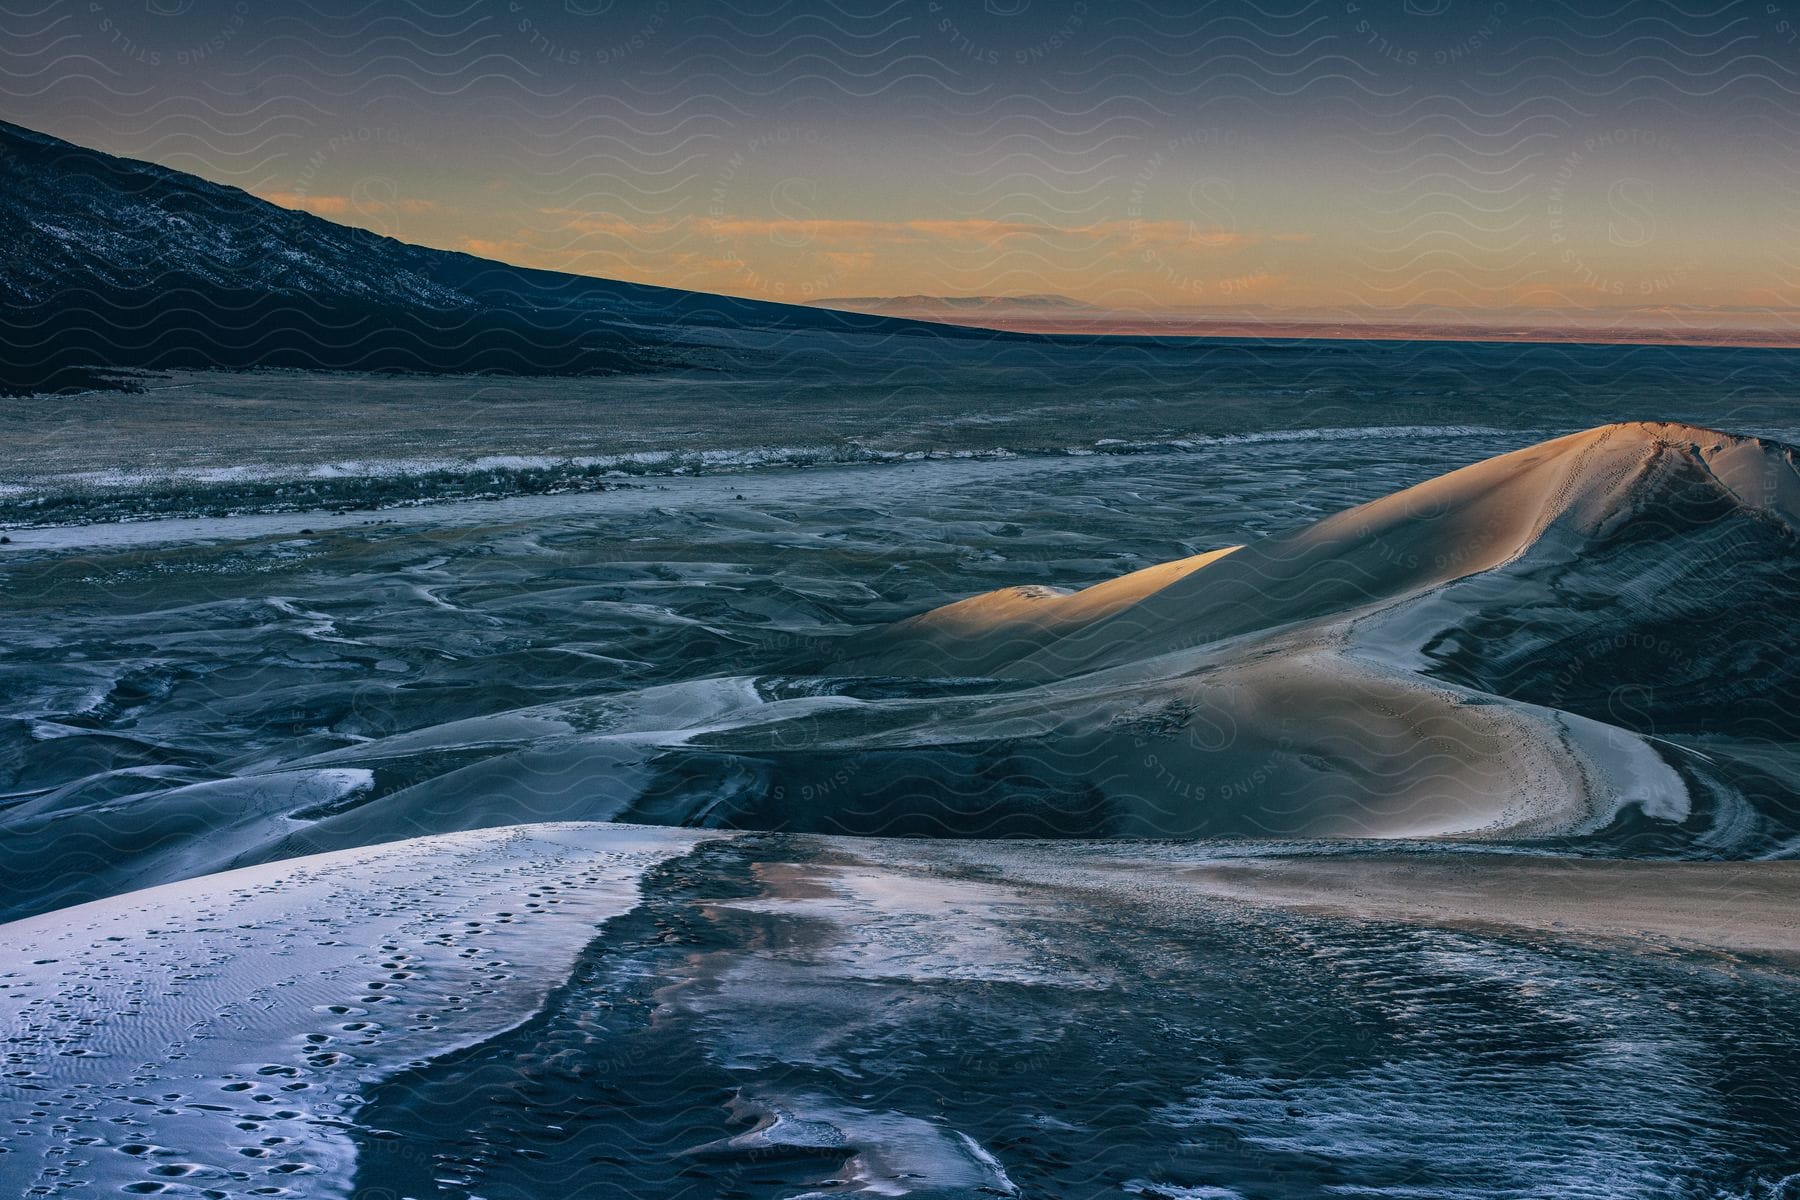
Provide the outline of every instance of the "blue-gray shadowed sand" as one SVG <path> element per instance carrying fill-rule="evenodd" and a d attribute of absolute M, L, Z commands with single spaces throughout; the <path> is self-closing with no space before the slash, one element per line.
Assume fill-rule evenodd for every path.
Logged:
<path fill-rule="evenodd" d="M 945 425 L 939 454 L 808 466 L 667 464 L 588 490 L 349 512 L 292 511 L 13 528 L 5 553 L 5 894 L 8 1142 L 0 1177 L 31 1187 L 458 1198 L 619 1195 L 1778 1196 L 1792 1173 L 1796 906 L 1794 433 L 1627 421 L 1572 433 L 1467 423 L 1132 439 L 1135 453 L 974 454 L 985 428 Z"/>

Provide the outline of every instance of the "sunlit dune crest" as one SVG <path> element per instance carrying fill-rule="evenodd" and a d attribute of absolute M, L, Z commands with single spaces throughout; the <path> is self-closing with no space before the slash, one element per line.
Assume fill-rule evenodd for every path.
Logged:
<path fill-rule="evenodd" d="M 1233 553 L 1228 548 L 1149 568 L 1061 598 L 1011 588 L 941 608 L 893 628 L 894 666 L 916 652 L 928 672 L 945 665 L 928 661 L 938 647 L 966 662 L 1010 662 L 1019 675 L 1060 675 L 1166 649 L 1200 644 L 1364 604 L 1386 602 L 1502 565 L 1538 546 L 1545 550 L 1600 536 L 1656 502 L 1659 489 L 1714 489 L 1743 510 L 1800 528 L 1800 479 L 1790 447 L 1673 424 L 1641 423 L 1601 427 L 1494 458 Z"/>
<path fill-rule="evenodd" d="M 1136 571 L 1071 593 L 1039 586 L 1006 588 L 945 606 L 902 623 L 893 630 L 896 638 L 918 642 L 953 656 L 963 672 L 979 674 L 998 668 L 1029 644 L 1039 647 L 1135 605 L 1190 574 L 1233 552 L 1238 547 L 1227 547 Z"/>
<path fill-rule="evenodd" d="M 1730 630 L 1743 623 L 1747 637 L 1779 598 L 1758 564 L 1800 529 L 1800 481 L 1791 447 L 1674 424 L 1641 423 L 1599 427 L 1482 462 L 1292 532 L 1143 571 L 1065 597 L 1009 588 L 909 619 L 847 648 L 850 670 L 932 677 L 991 674 L 1030 686 L 957 717 L 957 740 L 1030 738 L 1050 761 L 1116 799 L 1110 830 L 1152 835 L 1423 836 L 1592 834 L 1632 816 L 1725 836 L 1726 817 L 1702 814 L 1686 776 L 1698 763 L 1638 735 L 1542 701 L 1596 665 L 1546 654 L 1532 667 L 1528 638 L 1567 644 L 1557 655 L 1664 633 L 1670 604 L 1707 610 L 1710 639 L 1689 654 L 1731 672 Z M 1499 695 L 1482 688 L 1482 655 L 1505 653 L 1511 675 Z"/>

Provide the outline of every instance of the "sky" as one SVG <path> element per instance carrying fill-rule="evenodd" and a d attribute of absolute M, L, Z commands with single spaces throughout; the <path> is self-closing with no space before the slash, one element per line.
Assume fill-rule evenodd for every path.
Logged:
<path fill-rule="evenodd" d="M 1800 0 L 1575 0 L 1296 0 L 1103 3 L 1098 0 L 399 0 L 0 0 L 0 116 L 74 141 L 193 172 L 284 204 L 415 242 L 580 273 L 767 298 L 1060 293 L 1111 310 L 1342 311 L 1520 314 L 1711 312 L 1785 325 L 1800 293 Z"/>

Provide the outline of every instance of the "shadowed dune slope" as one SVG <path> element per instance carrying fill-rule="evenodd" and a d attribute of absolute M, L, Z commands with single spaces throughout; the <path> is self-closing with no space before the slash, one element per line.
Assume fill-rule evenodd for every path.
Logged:
<path fill-rule="evenodd" d="M 946 835 L 1578 838 L 1619 852 L 1724 855 L 1785 852 L 1796 832 L 1791 746 L 1800 739 L 1800 616 L 1791 600 L 1800 586 L 1800 484 L 1791 447 L 1674 424 L 1608 425 L 1486 461 L 1284 535 L 1142 571 L 1072 594 L 1004 588 L 848 641 L 834 672 L 918 679 L 912 704 L 870 704 L 712 731 L 692 743 L 762 770 L 707 806 L 704 818 L 736 826 Z M 985 695 L 968 694 L 972 675 L 991 679 Z"/>
<path fill-rule="evenodd" d="M 262 759 L 239 775 L 213 780 L 172 763 L 164 788 L 118 795 L 85 783 L 19 797 L 0 817 L 0 914 L 16 915 L 227 868 L 427 834 L 553 820 L 911 837 L 1399 838 L 1537 839 L 1599 855 L 1702 858 L 1796 857 L 1800 838 L 1800 481 L 1790 446 L 1670 424 L 1601 427 L 1489 460 L 1294 531 L 1149 568 L 1074 593 L 1008 588 L 837 639 L 785 674 L 709 676 L 516 708 L 496 697 L 493 710 L 322 751 Z"/>

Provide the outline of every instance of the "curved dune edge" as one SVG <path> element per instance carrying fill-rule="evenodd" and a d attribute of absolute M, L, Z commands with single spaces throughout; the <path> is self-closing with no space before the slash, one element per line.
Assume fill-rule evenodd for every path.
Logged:
<path fill-rule="evenodd" d="M 1208 893 L 1256 904 L 1439 927 L 1526 931 L 1561 938 L 1599 939 L 1681 950 L 1779 956 L 1800 963 L 1800 862 L 1669 863 L 1471 854 L 1437 855 L 1377 854 L 1348 858 L 1326 857 L 1244 859 L 1182 868 L 1182 879 Z"/>
<path fill-rule="evenodd" d="M 361 1089 L 413 1059 L 441 1054 L 497 1034 L 527 1018 L 566 974 L 597 926 L 636 907 L 644 873 L 720 834 L 598 824 L 519 826 L 425 837 L 229 871 L 91 902 L 2 925 L 8 968 L 0 974 L 0 1022 L 12 1060 L 32 1069 L 0 1081 L 0 1108 L 32 1137 L 0 1161 L 0 1179 L 34 1183 L 25 1159 L 54 1170 L 58 1138 L 99 1135 L 98 1149 L 72 1145 L 95 1195 L 156 1181 L 152 1169 L 176 1160 L 207 1186 L 228 1186 L 234 1193 L 297 1182 L 283 1173 L 299 1162 L 307 1195 L 349 1195 L 356 1162 L 348 1127 Z M 59 1135 L 29 1113 L 76 1098 Z M 284 1139 L 277 1151 L 258 1150 L 269 1137 Z"/>
<path fill-rule="evenodd" d="M 897 623 L 889 635 L 913 653 L 923 654 L 956 670 L 929 671 L 924 673 L 979 675 L 993 673 L 1032 648 L 1041 648 L 1130 607 L 1241 548 L 1232 546 L 1149 567 L 1070 593 L 1039 586 L 1010 587 L 971 597 Z"/>
<path fill-rule="evenodd" d="M 1707 487 L 1744 512 L 1800 531 L 1800 473 L 1792 446 L 1673 423 L 1644 422 L 1603 426 L 1488 459 L 1283 535 L 1150 568 L 1044 603 L 1053 619 L 1034 623 L 1021 619 L 1029 605 L 1016 588 L 985 594 L 903 621 L 866 639 L 849 660 L 865 671 L 931 676 L 976 673 L 971 666 L 998 667 L 995 673 L 1031 679 L 1058 678 L 1107 665 L 1402 600 L 1531 554 L 1566 555 L 1639 513 L 1662 489 Z M 1073 603 L 1089 595 L 1107 602 Z"/>
<path fill-rule="evenodd" d="M 1678 426 L 1633 424 L 1593 430 L 1499 457 L 1286 534 L 1149 568 L 1069 594 L 1007 588 L 848 639 L 848 653 L 796 677 L 709 677 L 448 722 L 227 778 L 68 808 L 51 795 L 9 809 L 0 869 L 13 885 L 0 915 L 19 915 L 209 872 L 431 833 L 573 819 L 831 834 L 980 838 L 1579 838 L 1595 853 L 1742 858 L 1800 853 L 1800 809 L 1789 748 L 1800 743 L 1800 626 L 1793 611 L 1800 484 L 1791 447 Z M 1604 691 L 1637 654 L 1645 631 L 1676 642 L 1672 696 L 1694 688 L 1692 710 L 1636 725 L 1609 717 Z M 1774 677 L 1738 747 L 1671 734 Z M 1565 684 L 1600 687 L 1601 704 L 1564 703 Z M 1521 619 L 1547 626 L 1560 642 L 1515 635 Z M 1594 643 L 1623 649 L 1585 659 Z"/>
<path fill-rule="evenodd" d="M 851 640 L 851 655 L 820 669 L 833 688 L 783 697 L 746 678 L 698 680 L 610 699 L 607 715 L 539 712 L 512 749 L 458 773 L 290 832 L 250 855 L 289 856 L 374 837 L 403 806 L 413 827 L 576 817 L 811 833 L 945 837 L 1598 838 L 1627 851 L 1748 858 L 1792 840 L 1725 781 L 1697 783 L 1710 758 L 1592 716 L 1436 675 L 1427 642 L 1463 639 L 1482 649 L 1516 610 L 1594 622 L 1579 638 L 1621 640 L 1668 585 L 1666 566 L 1736 603 L 1751 585 L 1778 606 L 1780 582 L 1733 576 L 1765 554 L 1792 554 L 1794 456 L 1790 448 L 1671 425 L 1608 426 L 1496 458 L 1284 535 L 1147 569 L 1073 593 L 1004 588 Z M 428 731 L 295 765 L 340 768 L 433 739 Z M 859 676 L 924 676 L 898 694 L 858 695 Z M 1571 581 L 1601 547 L 1597 579 Z"/>
<path fill-rule="evenodd" d="M 1800 961 L 1800 863 L 1647 863 L 1423 851 L 1300 856 L 1272 845 L 941 842 L 803 837 L 757 844 L 751 894 L 701 890 L 686 898 L 645 876 L 719 834 L 583 823 L 444 835 L 250 868 L 133 893 L 4 926 L 16 960 L 0 977 L 0 1030 L 27 1073 L 0 1079 L 0 1113 L 28 1151 L 0 1160 L 0 1177 L 30 1185 L 74 1156 L 93 1195 L 155 1180 L 154 1170 L 178 1164 L 196 1184 L 240 1192 L 264 1184 L 299 1184 L 307 1195 L 349 1195 L 358 1167 L 357 1131 L 369 1090 L 408 1066 L 493 1040 L 532 1015 L 611 920 L 651 902 L 703 911 L 714 928 L 729 911 L 789 922 L 808 933 L 798 943 L 744 934 L 682 959 L 684 978 L 705 984 L 662 991 L 659 1014 L 725 1046 L 787 1045 L 774 1012 L 829 1040 L 832 1026 L 805 1019 L 825 983 L 843 996 L 909 996 L 926 1006 L 948 986 L 995 985 L 1005 996 L 1117 992 L 1121 1005 L 1152 1004 L 1172 983 L 1164 973 L 1120 977 L 1101 939 L 1121 912 L 1203 934 L 1241 927 L 1270 962 L 1305 958 L 1253 914 L 1286 909 L 1326 917 L 1311 936 L 1333 939 L 1368 921 L 1496 934 L 1543 948 L 1579 940 L 1656 954 L 1695 952 Z M 665 1152 L 752 1155 L 794 1144 L 782 1125 L 842 1130 L 863 1162 L 887 1166 L 863 1191 L 888 1196 L 919 1188 L 905 1179 L 1004 1181 L 1004 1171 L 984 1149 L 910 1113 L 786 1094 L 780 1072 L 739 1074 L 741 1107 L 765 1114 L 754 1132 Z M 620 957 L 646 954 L 642 946 L 616 945 Z"/>
<path fill-rule="evenodd" d="M 1511 611 L 1552 612 L 1565 600 L 1561 578 L 1591 558 L 1620 559 L 1616 623 L 1595 638 L 1629 639 L 1659 541 L 1675 556 L 1695 552 L 1683 538 L 1718 536 L 1699 548 L 1711 561 L 1673 562 L 1672 580 L 1712 572 L 1729 579 L 1758 528 L 1789 539 L 1800 526 L 1800 480 L 1792 447 L 1680 425 L 1643 423 L 1600 427 L 1490 459 L 1286 534 L 1147 569 L 1066 596 L 1004 588 L 881 629 L 852 646 L 851 670 L 930 677 L 987 675 L 1033 685 L 939 721 L 951 741 L 1028 737 L 1062 755 L 1083 737 L 1097 745 L 1099 717 L 1132 733 L 1137 755 L 1116 744 L 1093 755 L 1111 771 L 1107 792 L 1147 799 L 1120 831 L 1152 836 L 1550 837 L 1591 835 L 1633 809 L 1723 853 L 1756 824 L 1737 803 L 1705 814 L 1669 757 L 1680 749 L 1605 722 L 1430 676 L 1429 642 L 1482 637 L 1474 631 Z"/>
<path fill-rule="evenodd" d="M 1779 956 L 1800 966 L 1800 862 L 1653 862 L 1422 848 L 1415 844 L 1404 850 L 1347 848 L 1341 843 L 1162 844 L 1128 849 L 1109 842 L 934 842 L 923 865 L 916 843 L 890 839 L 826 839 L 838 857 L 809 871 L 839 897 L 860 897 L 872 911 L 891 901 L 897 876 L 922 876 L 905 903 L 925 905 L 934 881 L 961 874 L 1021 886 L 1155 898 L 1158 903 L 1223 900 L 1265 908 L 1302 910 L 1361 920 L 1622 943 L 1638 949 Z"/>

